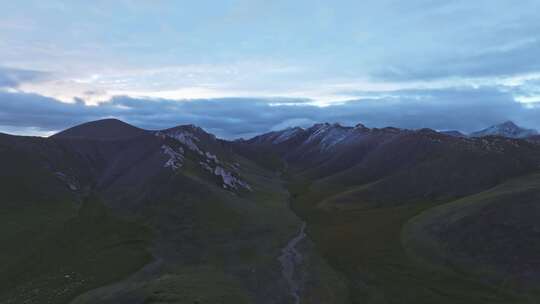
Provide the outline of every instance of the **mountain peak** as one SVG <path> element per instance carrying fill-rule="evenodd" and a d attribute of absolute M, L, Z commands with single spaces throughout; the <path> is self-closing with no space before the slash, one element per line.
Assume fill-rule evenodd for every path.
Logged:
<path fill-rule="evenodd" d="M 313 125 L 312 126 L 310 129 L 319 129 L 321 128 L 330 126 L 330 123 L 326 122 L 322 123 L 317 123 Z"/>
<path fill-rule="evenodd" d="M 136 127 L 117 119 L 111 118 L 88 122 L 78 125 L 65 130 L 51 136 L 53 138 L 75 138 L 98 139 L 102 139 L 109 140 L 130 138 L 146 134 L 145 130 Z"/>
<path fill-rule="evenodd" d="M 366 127 L 364 124 L 360 123 L 359 123 L 354 126 L 354 130 L 358 131 L 359 132 L 369 132 L 370 130 L 370 128 Z"/>
<path fill-rule="evenodd" d="M 498 126 L 502 127 L 515 128 L 520 128 L 520 127 L 516 125 L 513 121 L 509 120 L 507 121 L 506 121 L 498 125 Z"/>
<path fill-rule="evenodd" d="M 159 132 L 167 134 L 174 134 L 185 132 L 189 133 L 196 137 L 200 139 L 204 138 L 209 139 L 215 139 L 215 135 L 212 134 L 205 131 L 205 130 L 198 126 L 193 124 L 189 124 L 185 125 L 178 125 L 178 126 L 159 131 Z"/>
<path fill-rule="evenodd" d="M 512 138 L 524 138 L 532 136 L 538 134 L 538 131 L 533 129 L 526 129 L 521 127 L 517 125 L 512 121 L 508 120 L 500 124 L 495 125 L 487 128 L 480 131 L 471 133 L 471 137 L 496 136 L 500 136 Z"/>

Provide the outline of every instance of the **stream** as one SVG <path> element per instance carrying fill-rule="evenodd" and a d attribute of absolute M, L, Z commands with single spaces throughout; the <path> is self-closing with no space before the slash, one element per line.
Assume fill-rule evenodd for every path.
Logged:
<path fill-rule="evenodd" d="M 302 256 L 296 247 L 306 236 L 305 231 L 306 224 L 303 222 L 300 229 L 299 233 L 292 238 L 282 250 L 282 254 L 277 258 L 281 264 L 282 268 L 282 273 L 289 287 L 290 292 L 291 296 L 295 299 L 295 304 L 300 304 L 300 284 L 295 278 L 296 267 L 301 264 L 302 260 Z"/>

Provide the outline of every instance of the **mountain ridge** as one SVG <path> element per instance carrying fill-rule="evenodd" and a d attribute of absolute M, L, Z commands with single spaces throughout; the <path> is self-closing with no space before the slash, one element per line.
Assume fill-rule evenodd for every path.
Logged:
<path fill-rule="evenodd" d="M 189 129 L 195 132 L 201 132 L 216 138 L 214 134 L 209 133 L 199 126 L 192 124 L 184 124 L 158 130 L 152 130 L 140 128 L 116 118 L 108 118 L 82 123 L 58 132 L 48 137 L 51 138 L 82 138 L 105 139 L 117 139 L 135 137 L 150 132 L 172 132 L 175 130 L 184 130 Z M 505 122 L 493 125 L 481 130 L 468 133 L 465 133 L 458 130 L 442 130 L 440 131 L 428 128 L 424 129 L 450 136 L 459 137 L 474 137 L 497 136 L 524 139 L 538 136 L 539 132 L 535 129 L 522 128 L 510 120 Z M 222 139 L 226 141 L 249 141 L 262 136 L 282 135 L 281 141 L 287 140 L 291 134 L 286 135 L 283 133 L 295 133 L 303 131 L 324 128 L 354 129 L 364 131 L 391 131 L 395 132 L 399 130 L 418 131 L 423 129 L 404 129 L 390 126 L 379 128 L 370 128 L 359 122 L 354 126 L 344 126 L 339 123 L 334 123 L 324 122 L 322 123 L 316 123 L 308 127 L 293 126 L 282 129 L 262 133 L 247 139 L 236 139 L 234 140 Z"/>

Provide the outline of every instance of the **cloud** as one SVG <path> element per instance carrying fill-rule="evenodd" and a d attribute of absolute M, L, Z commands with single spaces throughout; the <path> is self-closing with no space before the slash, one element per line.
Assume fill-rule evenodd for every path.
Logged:
<path fill-rule="evenodd" d="M 536 39 L 528 39 L 522 43 L 512 46 L 488 49 L 481 52 L 470 52 L 449 58 L 438 58 L 424 64 L 408 64 L 404 61 L 398 65 L 391 65 L 376 69 L 371 73 L 371 77 L 376 80 L 389 81 L 412 81 L 421 80 L 425 81 L 446 78 L 471 78 L 508 77 L 533 73 L 540 71 L 540 60 L 538 60 L 536 54 L 540 53 L 540 40 Z"/>
<path fill-rule="evenodd" d="M 271 131 L 277 131 L 292 127 L 307 127 L 316 123 L 318 122 L 308 118 L 291 118 L 293 119 L 288 119 L 279 123 L 275 125 L 270 128 Z"/>
<path fill-rule="evenodd" d="M 55 99 L 33 94 L 6 92 L 0 92 L 0 130 L 23 133 L 27 130 L 40 131 L 46 133 L 60 130 L 84 122 L 109 117 L 115 117 L 143 128 L 152 129 L 161 129 L 183 124 L 195 124 L 223 138 L 249 137 L 265 132 L 297 125 L 307 126 L 317 122 L 337 122 L 347 125 L 352 125 L 361 122 L 370 127 L 433 128 L 441 130 L 454 129 L 470 132 L 506 120 L 512 120 L 527 127 L 540 128 L 540 107 L 535 104 L 524 104 L 514 101 L 513 92 L 493 87 L 482 87 L 478 88 L 465 87 L 449 89 L 410 90 L 395 91 L 378 97 L 353 100 L 325 107 L 319 107 L 310 103 L 306 103 L 306 99 L 238 98 L 229 98 L 182 100 L 131 98 L 126 96 L 113 97 L 110 101 L 93 106 L 86 105 L 82 102 L 64 103 Z"/>
<path fill-rule="evenodd" d="M 45 72 L 30 70 L 9 68 L 0 66 L 0 88 L 17 88 L 21 84 L 27 82 L 32 82 L 36 81 L 43 80 L 49 76 L 49 74 Z"/>
<path fill-rule="evenodd" d="M 317 91 L 333 80 L 350 82 L 360 78 L 378 81 L 436 81 L 442 78 L 500 77 L 540 71 L 540 42 L 538 38 L 540 1 L 524 0 L 517 5 L 512 1 L 468 0 L 443 1 L 423 0 L 397 1 L 391 0 L 341 1 L 330 4 L 324 1 L 222 1 L 218 3 L 203 0 L 183 5 L 167 2 L 150 5 L 142 1 L 86 3 L 71 3 L 28 5 L 5 4 L 6 8 L 0 12 L 1 27 L 0 56 L 3 62 L 23 67 L 44 69 L 72 81 L 53 94 L 48 93 L 49 87 L 31 91 L 50 96 L 82 97 L 85 91 L 107 91 L 110 95 L 156 92 L 154 96 L 183 88 L 201 88 L 215 92 L 249 92 L 261 97 L 263 92 L 282 96 L 285 91 Z M 200 93 L 178 90 L 175 97 L 202 97 Z M 33 23 L 32 30 L 11 26 L 2 27 L 2 23 L 17 24 Z M 5 85 L 13 86 L 18 82 L 8 77 Z M 140 26 L 140 20 L 145 20 L 145 27 Z M 302 96 L 314 97 L 308 92 Z"/>
<path fill-rule="evenodd" d="M 430 128 L 440 130 L 454 129 L 469 132 L 508 120 L 513 120 L 517 123 L 531 127 L 539 128 L 540 124 L 536 118 L 540 116 L 540 108 L 529 108 L 515 101 L 512 93 L 493 87 L 484 87 L 478 88 L 464 87 L 460 88 L 421 90 L 407 90 L 394 92 L 381 98 L 352 101 L 345 104 L 335 114 L 343 120 L 353 123 L 355 118 L 369 126 L 395 126 L 405 128 Z"/>

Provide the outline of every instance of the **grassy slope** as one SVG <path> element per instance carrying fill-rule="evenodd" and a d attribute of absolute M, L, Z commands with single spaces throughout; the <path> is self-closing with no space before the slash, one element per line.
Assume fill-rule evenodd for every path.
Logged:
<path fill-rule="evenodd" d="M 330 187 L 320 187 L 312 188 L 308 182 L 296 182 L 290 184 L 290 190 L 293 196 L 293 207 L 301 217 L 307 221 L 309 234 L 315 241 L 319 249 L 328 260 L 330 264 L 348 277 L 351 303 L 449 303 L 526 303 L 515 295 L 508 292 L 487 286 L 461 274 L 420 267 L 416 262 L 409 258 L 401 243 L 401 231 L 406 222 L 424 210 L 433 206 L 428 203 L 420 203 L 403 206 L 357 210 L 341 210 L 337 208 L 317 208 L 319 203 L 343 190 L 336 191 Z"/>
<path fill-rule="evenodd" d="M 217 269 L 210 267 L 203 266 L 201 267 L 188 267 L 175 269 L 172 273 L 166 274 L 144 286 L 141 291 L 147 295 L 144 303 L 236 303 L 240 304 L 247 303 L 251 303 L 239 281 Z"/>
<path fill-rule="evenodd" d="M 514 209 L 503 211 L 498 214 L 506 219 L 502 226 L 509 227 L 513 225 L 518 227 L 523 226 L 520 235 L 514 235 L 515 246 L 519 246 L 533 254 L 538 251 L 535 240 L 527 241 L 525 235 L 527 229 L 534 229 L 530 225 L 522 212 L 528 212 L 534 216 L 536 212 L 529 203 L 536 203 L 540 190 L 540 174 L 534 174 L 509 181 L 486 191 L 457 200 L 425 211 L 410 220 L 405 226 L 403 232 L 403 242 L 411 256 L 421 264 L 431 267 L 437 267 L 446 270 L 450 267 L 454 269 L 476 275 L 480 277 L 489 275 L 494 278 L 499 278 L 509 277 L 509 274 L 502 274 L 500 265 L 490 265 L 490 260 L 472 262 L 458 259 L 455 254 L 449 254 L 452 250 L 456 251 L 456 244 L 435 235 L 432 230 L 437 227 L 449 230 L 453 226 L 466 224 L 459 224 L 462 220 L 470 218 L 474 219 L 480 217 L 486 219 L 489 215 L 489 208 L 501 209 L 505 206 Z M 484 254 L 491 254 L 490 251 L 502 249 L 494 247 L 496 242 L 505 242 L 509 247 L 513 240 L 509 240 L 500 235 L 494 240 L 489 240 L 489 235 L 497 228 L 488 224 L 487 230 L 475 229 L 476 236 L 482 238 L 475 241 L 477 247 L 471 248 L 480 260 Z M 506 279 L 504 283 L 509 286 L 516 283 Z M 466 245 L 462 244 L 462 250 L 466 250 Z M 467 226 L 460 226 L 461 229 L 467 229 Z M 514 219 L 512 215 L 520 216 Z"/>
<path fill-rule="evenodd" d="M 2 245 L 0 252 L 0 303 L 66 303 L 77 294 L 121 278 L 138 269 L 151 259 L 145 248 L 150 235 L 149 230 L 143 226 L 117 218 L 109 214 L 98 199 L 90 199 L 81 204 L 70 192 L 65 184 L 44 167 L 36 155 L 28 154 L 12 148 L 12 144 L 3 142 L 0 146 L 0 186 L 0 241 Z"/>
<path fill-rule="evenodd" d="M 1 256 L 3 266 L 0 271 L 0 298 L 9 303 L 66 303 L 79 293 L 119 279 L 135 271 L 150 261 L 151 257 L 145 248 L 151 232 L 143 226 L 110 216 L 104 206 L 97 201 L 86 201 L 77 212 L 71 202 L 51 202 L 4 209 L 1 215 L 2 230 L 1 239 L 6 249 Z"/>

